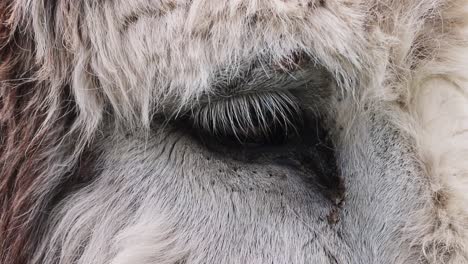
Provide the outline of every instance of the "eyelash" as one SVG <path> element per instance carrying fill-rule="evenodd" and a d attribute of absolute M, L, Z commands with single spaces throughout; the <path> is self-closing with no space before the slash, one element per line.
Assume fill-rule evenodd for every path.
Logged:
<path fill-rule="evenodd" d="M 296 98 L 288 92 L 268 92 L 242 95 L 208 103 L 195 109 L 192 113 L 192 118 L 193 126 L 197 129 L 205 132 L 212 136 L 225 140 L 236 141 L 240 143 L 278 143 L 293 134 L 297 134 L 299 128 L 302 124 L 302 112 Z"/>

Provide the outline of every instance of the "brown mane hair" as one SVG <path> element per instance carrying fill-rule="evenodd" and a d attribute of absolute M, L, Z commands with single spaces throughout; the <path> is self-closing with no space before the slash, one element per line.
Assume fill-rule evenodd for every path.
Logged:
<path fill-rule="evenodd" d="M 33 36 L 29 33 L 21 30 L 14 25 L 15 15 L 11 1 L 1 0 L 0 5 L 0 169 L 0 263 L 17 264 L 27 263 L 32 256 L 34 245 L 41 235 L 41 220 L 48 212 L 49 206 L 60 191 L 60 178 L 55 183 L 51 183 L 54 179 L 45 176 L 50 173 L 51 160 L 58 157 L 52 154 L 58 154 L 62 150 L 61 141 L 66 131 L 66 121 L 70 115 L 70 105 L 64 107 L 52 115 L 48 109 L 50 105 L 47 99 L 47 89 L 35 76 Z M 58 187 L 54 190 L 40 187 L 54 185 Z M 46 124 L 54 124 L 52 127 Z"/>

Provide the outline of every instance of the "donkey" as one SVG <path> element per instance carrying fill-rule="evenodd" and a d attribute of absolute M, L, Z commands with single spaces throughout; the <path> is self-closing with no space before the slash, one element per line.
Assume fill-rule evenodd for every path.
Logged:
<path fill-rule="evenodd" d="M 0 0 L 0 264 L 82 264 L 319 263 L 468 264 L 468 0 L 99 0 Z"/>

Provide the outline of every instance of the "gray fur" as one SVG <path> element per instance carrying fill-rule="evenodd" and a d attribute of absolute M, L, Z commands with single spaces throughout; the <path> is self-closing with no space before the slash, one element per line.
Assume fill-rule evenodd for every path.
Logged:
<path fill-rule="evenodd" d="M 347 144 L 337 146 L 339 163 L 347 165 L 340 168 L 347 191 L 341 205 L 323 195 L 315 184 L 311 185 L 304 184 L 304 172 L 292 170 L 276 164 L 246 163 L 219 157 L 196 144 L 188 136 L 176 131 L 165 131 L 149 140 L 143 136 L 126 138 L 122 135 L 106 137 L 100 141 L 104 152 L 99 160 L 99 178 L 92 184 L 77 192 L 64 201 L 54 214 L 52 231 L 44 243 L 43 255 L 35 263 L 47 263 L 59 258 L 62 263 L 173 263 L 179 262 L 194 263 L 415 263 L 422 261 L 420 249 L 411 247 L 410 241 L 402 240 L 402 232 L 415 211 L 427 205 L 425 187 L 427 183 L 421 176 L 410 148 L 410 142 L 386 121 L 385 116 L 369 111 L 356 122 L 356 133 Z M 349 161 L 349 156 L 361 158 Z M 337 217 L 336 224 L 329 218 Z"/>

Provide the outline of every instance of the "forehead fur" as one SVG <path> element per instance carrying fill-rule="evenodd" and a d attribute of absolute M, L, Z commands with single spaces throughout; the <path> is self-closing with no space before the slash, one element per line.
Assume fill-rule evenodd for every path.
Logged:
<path fill-rule="evenodd" d="M 170 103 L 179 106 L 191 104 L 203 93 L 209 93 L 220 71 L 228 71 L 234 80 L 241 67 L 256 62 L 267 65 L 294 63 L 290 58 L 296 52 L 306 53 L 317 63 L 329 70 L 344 91 L 367 90 L 393 100 L 399 96 L 379 89 L 384 83 L 395 82 L 394 76 L 399 76 L 400 81 L 406 69 L 412 69 L 430 59 L 433 49 L 448 41 L 441 36 L 438 24 L 443 18 L 444 11 L 457 5 L 458 1 L 439 0 L 397 1 L 362 1 L 340 0 L 319 1 L 311 0 L 284 1 L 278 0 L 236 1 L 200 0 L 190 1 L 69 1 L 45 1 L 17 1 L 15 12 L 17 26 L 25 28 L 34 38 L 36 46 L 36 60 L 42 67 L 39 78 L 47 80 L 59 87 L 68 82 L 71 86 L 80 112 L 79 118 L 88 131 L 92 131 L 99 122 L 105 107 L 110 106 L 118 120 L 124 120 L 135 126 L 148 126 L 152 116 Z M 376 89 L 357 89 L 358 86 L 374 86 Z"/>
<path fill-rule="evenodd" d="M 64 85 L 70 86 L 77 105 L 78 117 L 75 126 L 89 137 L 101 122 L 104 111 L 111 110 L 116 122 L 124 122 L 126 127 L 149 127 L 153 115 L 162 111 L 194 104 L 201 94 L 209 94 L 221 70 L 235 79 L 241 68 L 253 63 L 264 65 L 295 64 L 290 58 L 296 53 L 304 53 L 330 72 L 341 90 L 359 94 L 356 98 L 377 96 L 385 100 L 407 101 L 404 81 L 410 79 L 411 71 L 431 60 L 439 47 L 450 44 L 454 35 L 443 33 L 443 25 L 460 23 L 460 17 L 451 15 L 449 20 L 446 15 L 465 2 L 460 0 L 428 0 L 407 1 L 385 0 L 306 0 L 284 1 L 280 0 L 224 1 L 213 0 L 177 1 L 96 1 L 46 0 L 36 1 L 18 0 L 13 3 L 13 27 L 28 33 L 35 45 L 35 60 L 41 69 L 36 73 L 37 78 L 50 83 L 52 97 L 56 97 Z"/>

